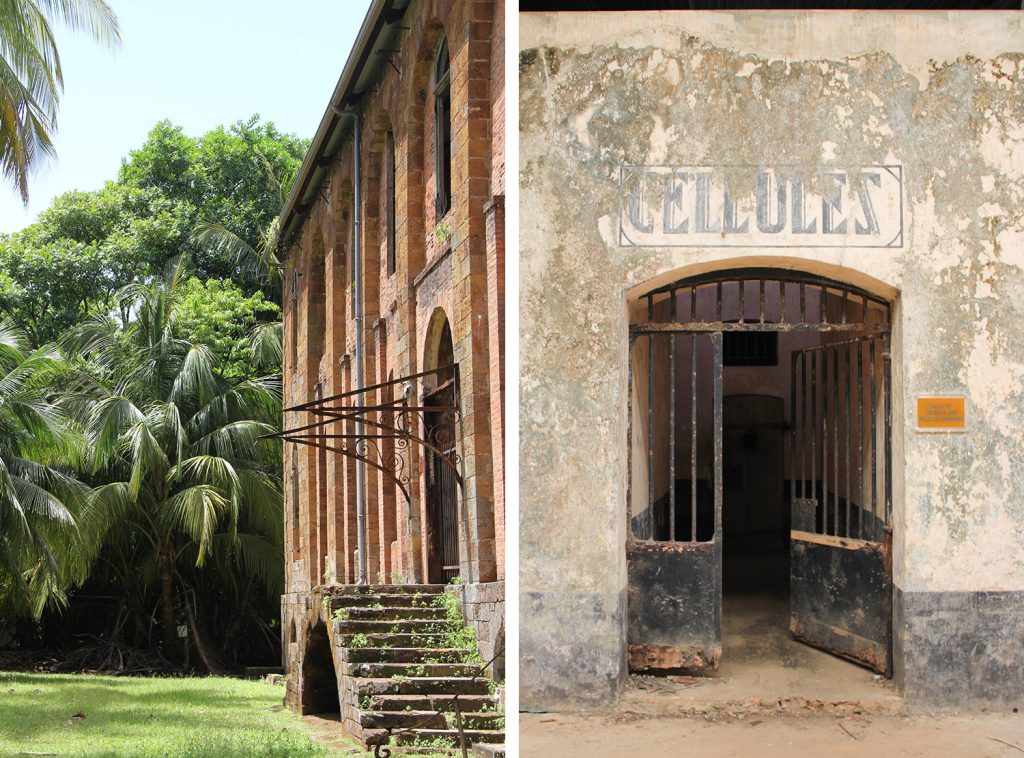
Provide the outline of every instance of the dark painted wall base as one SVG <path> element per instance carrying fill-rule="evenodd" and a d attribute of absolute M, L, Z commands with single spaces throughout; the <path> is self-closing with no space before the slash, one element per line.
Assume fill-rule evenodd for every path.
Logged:
<path fill-rule="evenodd" d="M 894 593 L 894 617 L 893 634 L 895 677 L 904 692 L 908 706 L 948 707 L 991 705 L 1024 708 L 1024 592 L 904 592 L 897 587 Z"/>
<path fill-rule="evenodd" d="M 626 595 L 624 591 L 618 594 L 574 592 L 521 592 L 520 597 L 520 708 L 525 711 L 563 711 L 577 706 L 613 705 L 627 676 L 625 643 L 626 635 Z"/>

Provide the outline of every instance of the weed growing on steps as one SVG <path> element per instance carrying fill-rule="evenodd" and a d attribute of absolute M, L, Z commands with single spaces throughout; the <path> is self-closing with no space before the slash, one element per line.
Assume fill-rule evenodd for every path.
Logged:
<path fill-rule="evenodd" d="M 369 641 L 366 635 L 362 633 L 357 633 L 350 638 L 348 647 L 353 648 L 362 648 L 369 647 Z"/>
<path fill-rule="evenodd" d="M 456 741 L 450 737 L 440 737 L 427 738 L 419 737 L 410 744 L 414 747 L 433 748 L 437 748 L 449 750 L 456 748 Z"/>
<path fill-rule="evenodd" d="M 331 616 L 332 620 L 338 622 L 347 620 L 349 616 L 349 609 L 345 608 L 338 608 L 333 612 Z"/>
<path fill-rule="evenodd" d="M 443 607 L 446 612 L 447 628 L 442 637 L 442 647 L 467 651 L 463 659 L 465 663 L 484 664 L 478 653 L 475 629 L 465 623 L 462 614 L 461 603 L 457 594 L 450 592 L 444 592 L 436 597 L 433 603 L 436 607 Z"/>

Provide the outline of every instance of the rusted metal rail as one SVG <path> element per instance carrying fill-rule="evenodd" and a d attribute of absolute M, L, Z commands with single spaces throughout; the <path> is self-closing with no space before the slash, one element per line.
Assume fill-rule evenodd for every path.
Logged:
<path fill-rule="evenodd" d="M 328 451 L 369 465 L 395 484 L 409 503 L 412 499 L 410 488 L 413 475 L 410 454 L 414 447 L 421 448 L 462 488 L 463 480 L 460 470 L 461 459 L 456 451 L 457 433 L 461 420 L 458 385 L 458 366 L 454 364 L 423 371 L 370 386 L 296 404 L 284 409 L 287 418 L 298 420 L 303 413 L 314 420 L 284 428 L 278 433 L 262 436 L 258 439 L 276 439 Z M 445 395 L 450 399 L 444 403 L 422 402 L 417 398 L 416 384 L 429 377 L 449 379 L 453 390 Z M 422 391 L 417 397 L 429 401 L 432 395 Z"/>

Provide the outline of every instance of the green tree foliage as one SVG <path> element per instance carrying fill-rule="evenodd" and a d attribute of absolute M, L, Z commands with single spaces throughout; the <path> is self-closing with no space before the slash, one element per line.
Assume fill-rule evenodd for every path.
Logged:
<path fill-rule="evenodd" d="M 59 629 L 59 645 L 75 634 L 90 634 L 116 644 L 151 650 L 158 645 L 172 661 L 201 659 L 212 670 L 276 658 L 278 601 L 283 582 L 281 444 L 256 440 L 280 424 L 281 329 L 278 285 L 240 249 L 276 252 L 276 243 L 265 244 L 307 143 L 254 118 L 194 139 L 167 122 L 156 125 L 144 145 L 126 157 L 117 178 L 98 190 L 63 194 L 31 227 L 0 239 L 0 319 L 11 326 L 0 327 L 0 458 L 14 473 L 0 476 L 0 550 L 0 628 L 6 618 L 38 616 L 41 609 L 66 607 L 62 614 L 45 613 L 36 630 Z M 23 389 L 3 372 L 13 372 L 35 404 L 36 419 L 3 393 Z M 235 248 L 196 232 L 216 228 Z M 176 634 L 181 623 L 191 630 L 185 647 Z M 41 345 L 60 343 L 63 360 Z"/>
<path fill-rule="evenodd" d="M 280 371 L 281 360 L 280 347 L 275 352 L 273 346 L 280 343 L 279 328 L 280 308 L 258 291 L 251 295 L 246 295 L 239 286 L 229 280 L 211 279 L 204 282 L 192 276 L 180 285 L 180 299 L 176 308 L 178 329 L 187 341 L 208 346 L 219 361 L 225 376 L 233 379 Z M 268 338 L 270 342 L 269 354 L 266 347 Z"/>
<path fill-rule="evenodd" d="M 113 46 L 120 42 L 120 30 L 116 16 L 104 0 L 3 0 L 0 4 L 0 174 L 17 189 L 26 205 L 29 197 L 28 178 L 38 163 L 54 154 L 52 135 L 55 128 L 59 101 L 63 88 L 63 70 L 52 28 L 53 21 L 59 22 L 73 30 L 86 33 L 102 44 Z"/>
<path fill-rule="evenodd" d="M 47 604 L 62 605 L 66 583 L 84 578 L 76 519 L 86 502 L 87 490 L 73 475 L 80 452 L 79 440 L 62 415 L 51 403 L 50 385 L 61 370 L 61 364 L 54 351 L 48 348 L 30 351 L 23 336 L 9 324 L 0 324 L 0 618 L 15 615 L 40 615 Z"/>
<path fill-rule="evenodd" d="M 221 670 L 232 655 L 244 625 L 256 617 L 256 597 L 273 598 L 281 592 L 283 575 L 282 494 L 279 445 L 257 443 L 257 438 L 280 427 L 280 376 L 255 377 L 229 376 L 215 346 L 231 338 L 196 309 L 195 302 L 205 291 L 219 294 L 222 302 L 246 302 L 231 297 L 232 289 L 185 278 L 185 264 L 178 262 L 155 284 L 130 286 L 119 294 L 135 317 L 126 329 L 114 319 L 98 315 L 68 332 L 63 345 L 79 366 L 74 388 L 64 401 L 84 427 L 93 475 L 99 483 L 80 521 L 84 537 L 109 573 L 110 584 L 120 589 L 138 641 L 152 634 L 145 610 L 157 601 L 165 656 L 174 661 L 182 657 L 176 626 L 187 624 L 199 656 L 210 670 Z M 205 332 L 210 345 L 191 341 L 186 335 Z"/>
<path fill-rule="evenodd" d="M 171 260 L 189 253 L 198 279 L 235 279 L 248 296 L 259 290 L 272 300 L 279 299 L 279 285 L 264 278 L 253 278 L 250 263 L 234 249 L 191 239 L 196 227 L 214 226 L 242 244 L 261 249 L 268 228 L 273 228 L 282 203 L 283 182 L 297 170 L 307 142 L 281 133 L 270 123 L 261 123 L 255 117 L 192 139 L 167 121 L 154 127 L 145 144 L 125 159 L 118 178 L 95 192 L 70 192 L 56 199 L 35 224 L 9 236 L 0 235 L 0 315 L 21 327 L 36 346 L 56 339 L 64 330 L 95 313 L 111 313 L 118 309 L 114 294 L 127 284 L 159 277 Z M 118 315 L 125 324 L 129 315 L 122 311 Z"/>
<path fill-rule="evenodd" d="M 166 122 L 156 125 L 143 148 L 132 152 L 122 165 L 118 181 L 126 186 L 156 189 L 179 204 L 185 204 L 192 209 L 193 226 L 217 224 L 253 248 L 258 247 L 267 230 L 281 210 L 283 190 L 297 171 L 308 145 L 307 141 L 281 134 L 272 123 L 260 123 L 257 117 L 235 123 L 230 129 L 217 128 L 198 139 L 187 137 L 180 128 Z M 196 272 L 202 278 L 232 278 L 242 273 L 235 251 L 213 246 L 200 246 L 193 255 Z M 190 249 L 191 241 L 182 239 L 182 249 Z"/>

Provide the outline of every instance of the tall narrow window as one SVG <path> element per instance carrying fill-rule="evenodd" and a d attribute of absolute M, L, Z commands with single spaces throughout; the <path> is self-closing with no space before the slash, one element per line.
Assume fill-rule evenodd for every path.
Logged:
<path fill-rule="evenodd" d="M 451 208 L 451 90 L 449 56 L 447 41 L 443 39 L 439 48 L 435 65 L 435 85 L 434 89 L 435 103 L 434 143 L 435 165 L 436 215 L 438 220 Z"/>
<path fill-rule="evenodd" d="M 386 212 L 387 258 L 387 271 L 390 276 L 396 272 L 396 167 L 394 141 L 392 132 L 388 131 L 386 135 L 385 150 Z"/>

